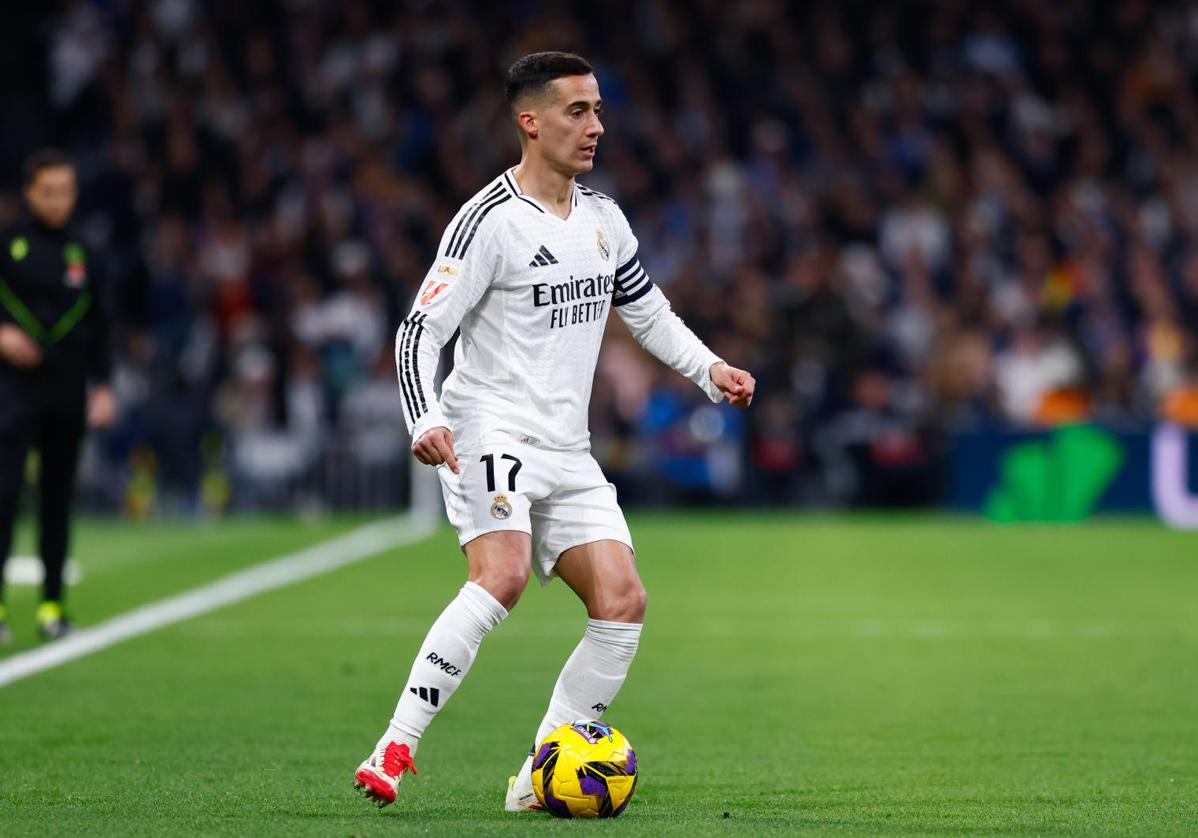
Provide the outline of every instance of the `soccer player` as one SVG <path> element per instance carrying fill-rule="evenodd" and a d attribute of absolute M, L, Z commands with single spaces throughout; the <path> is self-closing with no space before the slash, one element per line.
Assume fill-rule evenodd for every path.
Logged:
<path fill-rule="evenodd" d="M 615 201 L 576 182 L 575 177 L 591 170 L 602 130 L 600 90 L 589 63 L 572 53 L 542 52 L 517 60 L 507 74 L 506 93 L 523 148 L 520 163 L 497 177 L 461 208 L 443 235 L 435 261 L 396 337 L 396 356 L 400 387 L 416 459 L 438 470 L 448 515 L 467 559 L 468 580 L 433 625 L 417 655 L 387 730 L 355 773 L 355 784 L 381 807 L 395 801 L 404 772 L 417 772 L 413 758 L 425 729 L 464 679 L 486 634 L 504 620 L 520 598 L 532 570 L 544 585 L 556 575 L 585 603 L 589 618 L 583 637 L 561 671 L 533 745 L 564 722 L 600 717 L 620 690 L 637 649 L 646 602 L 629 532 L 612 487 L 589 452 L 588 404 L 605 322 L 613 308 L 644 348 L 698 385 L 712 399 L 747 408 L 754 395 L 754 377 L 718 359 L 681 321 L 639 262 L 637 241 Z M 539 809 L 531 787 L 531 753 L 508 785 L 507 811 Z M 433 389 L 440 349 L 460 326 L 454 365 L 438 402 Z"/>

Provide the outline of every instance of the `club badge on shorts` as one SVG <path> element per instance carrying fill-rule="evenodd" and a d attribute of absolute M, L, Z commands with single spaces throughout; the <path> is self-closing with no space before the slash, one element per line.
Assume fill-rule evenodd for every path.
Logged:
<path fill-rule="evenodd" d="M 603 259 L 606 260 L 610 259 L 610 248 L 603 232 L 602 229 L 596 229 L 598 249 Z"/>
<path fill-rule="evenodd" d="M 511 517 L 513 510 L 505 495 L 500 494 L 495 496 L 492 504 L 490 508 L 490 513 L 493 518 L 500 520 L 506 520 Z"/>

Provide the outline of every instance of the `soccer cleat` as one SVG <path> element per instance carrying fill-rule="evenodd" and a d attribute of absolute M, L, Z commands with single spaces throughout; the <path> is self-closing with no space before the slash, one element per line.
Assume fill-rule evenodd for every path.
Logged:
<path fill-rule="evenodd" d="M 64 637 L 73 630 L 74 624 L 64 613 L 60 603 L 53 601 L 44 601 L 39 605 L 35 617 L 39 632 L 45 640 L 55 640 Z"/>
<path fill-rule="evenodd" d="M 541 811 L 543 808 L 530 784 L 526 789 L 516 790 L 517 777 L 513 776 L 509 778 L 504 810 L 510 812 L 520 812 Z"/>
<path fill-rule="evenodd" d="M 409 771 L 414 774 L 418 773 L 407 745 L 391 741 L 380 747 L 366 760 L 362 762 L 355 773 L 354 782 L 355 788 L 362 789 L 365 796 L 376 801 L 379 808 L 395 802 L 403 773 Z"/>

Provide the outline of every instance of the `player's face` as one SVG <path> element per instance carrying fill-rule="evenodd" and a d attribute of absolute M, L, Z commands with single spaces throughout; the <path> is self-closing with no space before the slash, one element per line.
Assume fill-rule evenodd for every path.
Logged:
<path fill-rule="evenodd" d="M 592 73 L 587 75 L 562 77 L 551 82 L 552 97 L 538 116 L 542 153 L 555 168 L 571 176 L 592 170 L 599 137 L 605 132 L 599 117 L 602 104 L 597 81 Z"/>
<path fill-rule="evenodd" d="M 77 197 L 77 186 L 74 168 L 70 166 L 51 166 L 38 171 L 33 181 L 25 187 L 24 194 L 32 214 L 43 223 L 52 228 L 58 228 L 65 225 L 73 212 Z"/>

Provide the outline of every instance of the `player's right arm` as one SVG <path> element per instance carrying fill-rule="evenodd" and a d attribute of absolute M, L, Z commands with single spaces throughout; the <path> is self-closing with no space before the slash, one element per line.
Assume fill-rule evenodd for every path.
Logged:
<path fill-rule="evenodd" d="M 453 434 L 437 400 L 434 388 L 440 351 L 456 330 L 464 317 L 479 301 L 493 280 L 497 266 L 497 255 L 491 245 L 495 220 L 487 217 L 497 202 L 484 197 L 462 208 L 446 230 L 439 245 L 436 259 L 426 275 L 410 311 L 399 327 L 395 344 L 396 365 L 405 420 L 412 439 L 412 452 L 421 463 L 435 466 L 446 462 L 456 474 L 458 468 L 453 449 Z"/>

